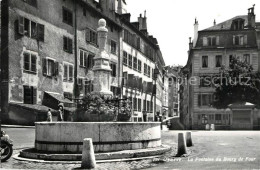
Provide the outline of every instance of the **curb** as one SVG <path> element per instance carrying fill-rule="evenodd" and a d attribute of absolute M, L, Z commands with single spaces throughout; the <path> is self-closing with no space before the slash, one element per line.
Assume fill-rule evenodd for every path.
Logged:
<path fill-rule="evenodd" d="M 81 164 L 81 161 L 48 161 L 37 159 L 32 159 L 19 157 L 19 154 L 16 154 L 11 157 L 13 158 L 20 161 L 34 162 L 39 163 L 57 164 L 61 163 L 62 164 L 66 163 L 67 164 Z M 148 159 L 152 159 L 157 158 L 163 156 L 161 155 L 156 155 L 158 156 L 143 157 L 137 158 L 133 158 L 117 159 L 101 160 L 96 160 L 96 163 L 104 163 L 119 162 L 123 162 L 132 161 Z"/>
<path fill-rule="evenodd" d="M 159 157 L 168 152 L 172 149 L 170 148 L 172 147 L 165 145 L 160 146 L 162 147 L 145 149 L 131 150 L 126 150 L 115 152 L 100 153 L 96 153 L 95 155 L 97 162 L 114 162 L 123 161 L 136 160 Z M 32 148 L 31 149 L 27 149 L 23 150 L 18 154 L 14 157 L 15 159 L 29 161 L 47 162 L 54 162 L 52 163 L 62 162 L 64 163 L 69 162 L 76 163 L 80 161 L 81 163 L 82 155 L 83 154 L 65 154 L 45 153 L 39 153 Z"/>
<path fill-rule="evenodd" d="M 30 126 L 16 125 L 1 125 L 1 128 L 35 128 L 35 126 Z"/>

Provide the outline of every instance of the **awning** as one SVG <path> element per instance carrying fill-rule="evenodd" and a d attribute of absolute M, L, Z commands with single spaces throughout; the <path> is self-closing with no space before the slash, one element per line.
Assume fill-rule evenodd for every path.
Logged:
<path fill-rule="evenodd" d="M 232 109 L 235 108 L 253 108 L 256 106 L 254 104 L 247 102 L 236 102 L 238 103 L 229 104 L 228 107 Z"/>
<path fill-rule="evenodd" d="M 64 98 L 64 96 L 58 93 L 50 92 L 45 91 L 45 93 L 49 94 L 51 96 L 62 103 L 73 104 L 73 102 L 66 98 Z"/>

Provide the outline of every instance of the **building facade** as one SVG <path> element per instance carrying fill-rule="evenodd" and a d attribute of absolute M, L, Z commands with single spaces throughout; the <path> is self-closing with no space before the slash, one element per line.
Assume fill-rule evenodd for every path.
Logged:
<path fill-rule="evenodd" d="M 10 123 L 22 123 L 26 124 L 28 117 L 25 116 L 12 110 L 12 108 L 17 106 L 26 108 L 32 105 L 39 107 L 46 106 L 51 108 L 57 111 L 59 103 L 64 103 L 64 108 L 70 111 L 75 102 L 87 94 L 92 92 L 94 76 L 92 69 L 94 65 L 94 58 L 98 51 L 97 35 L 98 19 L 103 18 L 107 21 L 108 33 L 107 50 L 111 59 L 110 65 L 112 70 L 111 75 L 111 91 L 116 95 L 121 97 L 125 96 L 132 99 L 134 114 L 141 118 L 143 110 L 150 113 L 149 120 L 153 120 L 154 102 L 155 98 L 152 97 L 154 93 L 153 71 L 155 67 L 156 54 L 159 49 L 156 39 L 148 35 L 146 25 L 146 16 L 140 17 L 136 23 L 131 23 L 127 18 L 128 15 L 125 0 L 101 0 L 98 2 L 94 0 L 82 0 L 78 1 L 72 0 L 65 1 L 61 0 L 54 1 L 48 0 L 41 1 L 37 0 L 24 1 L 20 0 L 3 0 L 1 4 L 1 16 L 6 16 L 1 18 L 1 101 L 2 121 L 6 121 Z M 128 78 L 129 82 L 123 81 L 122 76 L 127 72 L 128 77 L 138 77 L 140 81 L 134 81 L 137 79 Z M 140 82 L 138 88 L 130 86 L 131 84 L 135 85 L 137 84 L 132 82 Z M 127 55 L 127 65 L 125 62 L 125 55 Z M 140 101 L 144 107 L 139 106 Z M 132 38 L 133 34 L 137 37 Z"/>
<path fill-rule="evenodd" d="M 242 60 L 252 65 L 254 71 L 259 71 L 259 38 L 257 41 L 258 29 L 257 24 L 255 21 L 254 7 L 248 9 L 248 15 L 237 16 L 233 18 L 218 24 L 214 21 L 213 26 L 204 30 L 198 31 L 198 22 L 195 18 L 194 31 L 194 36 L 193 43 L 190 39 L 189 50 L 189 56 L 187 64 L 183 70 L 188 81 L 187 86 L 181 88 L 185 91 L 182 100 L 185 101 L 185 98 L 188 97 L 188 108 L 183 104 L 182 112 L 185 112 L 183 116 L 183 122 L 188 129 L 205 129 L 205 124 L 215 124 L 217 129 L 251 129 L 256 123 L 258 115 L 256 110 L 250 110 L 246 113 L 237 113 L 233 110 L 227 109 L 216 109 L 211 106 L 212 101 L 214 101 L 213 93 L 215 92 L 214 82 L 209 83 L 205 83 L 206 77 L 211 80 L 219 74 L 219 70 L 222 65 L 228 66 L 232 57 L 238 57 Z"/>

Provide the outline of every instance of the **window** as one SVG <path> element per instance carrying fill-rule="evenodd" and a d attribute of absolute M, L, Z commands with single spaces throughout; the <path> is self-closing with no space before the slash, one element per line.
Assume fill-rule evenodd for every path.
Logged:
<path fill-rule="evenodd" d="M 64 36 L 63 39 L 63 50 L 69 53 L 72 53 L 73 44 L 72 43 L 72 39 L 71 39 L 68 37 Z"/>
<path fill-rule="evenodd" d="M 211 94 L 199 94 L 198 97 L 198 105 L 201 106 L 210 106 L 212 102 L 213 98 L 213 95 Z"/>
<path fill-rule="evenodd" d="M 86 16 L 86 8 L 83 8 L 83 15 Z"/>
<path fill-rule="evenodd" d="M 138 60 L 138 71 L 141 72 L 142 70 L 142 64 L 141 60 Z"/>
<path fill-rule="evenodd" d="M 202 56 L 202 68 L 207 68 L 208 66 L 208 56 Z"/>
<path fill-rule="evenodd" d="M 233 62 L 234 57 L 235 56 L 231 55 L 229 57 L 229 65 L 230 67 L 232 62 Z"/>
<path fill-rule="evenodd" d="M 143 100 L 143 111 L 146 111 L 146 100 Z"/>
<path fill-rule="evenodd" d="M 95 63 L 94 62 L 94 54 L 91 54 L 91 52 L 88 56 L 87 63 L 87 67 L 88 69 L 92 69 Z"/>
<path fill-rule="evenodd" d="M 35 87 L 29 86 L 24 86 L 24 104 L 37 104 L 37 89 Z"/>
<path fill-rule="evenodd" d="M 44 41 L 44 25 L 40 24 L 39 24 L 28 19 L 21 16 L 19 16 L 18 25 L 18 32 L 20 35 L 24 35 L 29 37 L 32 38 L 36 39 L 40 41 Z"/>
<path fill-rule="evenodd" d="M 207 124 L 208 122 L 208 118 L 206 114 L 202 114 L 202 124 Z"/>
<path fill-rule="evenodd" d="M 150 105 L 150 112 L 153 113 L 153 102 L 151 102 Z"/>
<path fill-rule="evenodd" d="M 83 78 L 77 78 L 77 84 L 79 88 L 80 91 L 83 90 Z"/>
<path fill-rule="evenodd" d="M 135 56 L 133 59 L 133 66 L 134 70 L 137 70 L 137 58 Z"/>
<path fill-rule="evenodd" d="M 240 18 L 238 18 L 232 22 L 231 26 L 232 30 L 240 30 L 244 29 L 244 19 Z"/>
<path fill-rule="evenodd" d="M 215 123 L 217 124 L 221 124 L 222 123 L 221 114 L 216 114 L 215 117 Z"/>
<path fill-rule="evenodd" d="M 86 41 L 94 45 L 97 45 L 98 41 L 97 43 L 97 35 L 96 31 L 92 30 L 88 28 L 87 27 L 85 34 L 86 37 Z"/>
<path fill-rule="evenodd" d="M 72 12 L 68 9 L 64 7 L 63 8 L 63 22 L 67 24 L 72 26 L 73 24 L 73 16 Z"/>
<path fill-rule="evenodd" d="M 137 98 L 133 98 L 133 101 L 134 111 L 137 111 Z"/>
<path fill-rule="evenodd" d="M 30 5 L 34 7 L 37 7 L 37 0 L 22 0 L 25 2 Z"/>
<path fill-rule="evenodd" d="M 247 35 L 234 35 L 233 38 L 233 45 L 246 45 L 247 43 Z"/>
<path fill-rule="evenodd" d="M 57 76 L 59 73 L 58 69 L 59 67 L 59 63 L 57 62 L 55 62 L 55 60 L 48 58 L 44 58 L 42 59 L 43 67 L 43 75 L 48 76 Z"/>
<path fill-rule="evenodd" d="M 110 64 L 111 70 L 112 68 L 111 75 L 112 77 L 116 77 L 116 64 L 112 63 Z"/>
<path fill-rule="evenodd" d="M 137 49 L 140 50 L 141 48 L 141 44 L 140 46 L 141 42 L 141 41 L 139 37 L 137 39 Z"/>
<path fill-rule="evenodd" d="M 219 45 L 219 36 L 212 36 L 208 37 L 203 37 L 203 46 L 214 46 Z"/>
<path fill-rule="evenodd" d="M 63 80 L 66 81 L 73 82 L 73 65 L 72 64 L 64 63 L 64 75 Z"/>
<path fill-rule="evenodd" d="M 128 54 L 128 65 L 131 69 L 132 67 L 132 55 Z"/>
<path fill-rule="evenodd" d="M 37 69 L 37 59 L 36 55 L 29 53 L 24 53 L 24 70 L 32 73 L 36 73 Z"/>
<path fill-rule="evenodd" d="M 87 57 L 88 59 L 87 55 L 88 55 L 87 51 L 80 49 L 79 52 L 80 57 L 80 61 L 79 65 L 82 67 L 86 67 L 87 65 Z"/>
<path fill-rule="evenodd" d="M 117 45 L 115 41 L 111 40 L 111 53 L 116 54 L 116 49 Z"/>
<path fill-rule="evenodd" d="M 248 63 L 246 64 L 250 64 L 250 54 L 244 54 L 243 57 L 243 62 Z"/>
<path fill-rule="evenodd" d="M 147 70 L 147 74 L 149 78 L 150 76 L 150 66 L 148 66 Z"/>
<path fill-rule="evenodd" d="M 222 56 L 221 55 L 217 55 L 216 58 L 216 67 L 221 67 L 222 63 Z"/>
<path fill-rule="evenodd" d="M 150 112 L 150 101 L 147 100 L 147 112 Z"/>
<path fill-rule="evenodd" d="M 141 112 L 141 99 L 138 99 L 138 111 Z"/>
<path fill-rule="evenodd" d="M 147 73 L 147 64 L 144 63 L 144 75 L 148 74 Z"/>
<path fill-rule="evenodd" d="M 127 56 L 127 52 L 123 51 L 123 64 L 125 65 L 129 64 L 127 63 L 128 59 Z"/>

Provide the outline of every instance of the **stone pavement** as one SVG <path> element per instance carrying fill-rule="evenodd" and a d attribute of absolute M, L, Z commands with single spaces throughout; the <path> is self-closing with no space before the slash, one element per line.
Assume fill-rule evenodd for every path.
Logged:
<path fill-rule="evenodd" d="M 162 156 L 158 158 L 140 160 L 136 161 L 119 162 L 101 163 L 97 164 L 96 170 L 117 170 L 140 169 L 154 167 L 158 166 L 157 165 L 165 162 L 174 161 L 174 158 L 173 158 L 176 154 L 176 145 L 175 147 L 173 143 L 171 151 Z M 25 161 L 19 161 L 12 158 L 9 161 L 1 164 L 1 168 L 4 169 L 80 169 L 80 164 L 71 164 L 65 163 L 61 164 L 61 163 L 57 164 L 49 163 L 40 163 Z M 15 154 L 19 153 L 19 150 L 15 150 L 14 153 Z"/>

